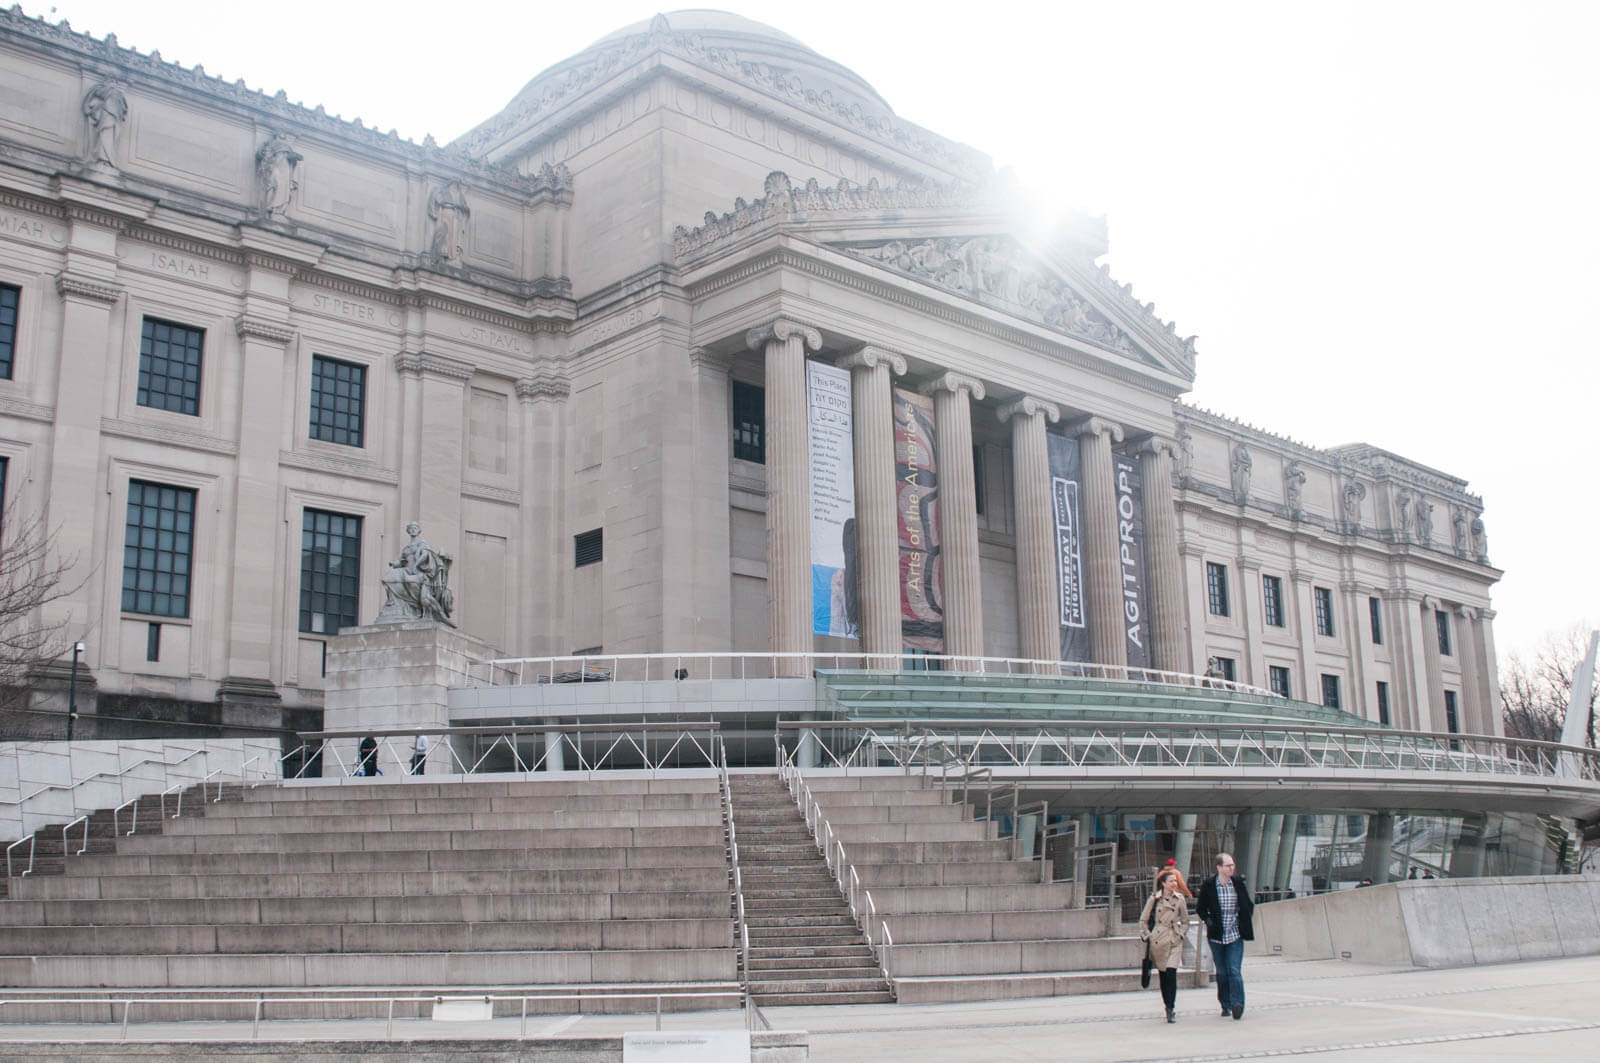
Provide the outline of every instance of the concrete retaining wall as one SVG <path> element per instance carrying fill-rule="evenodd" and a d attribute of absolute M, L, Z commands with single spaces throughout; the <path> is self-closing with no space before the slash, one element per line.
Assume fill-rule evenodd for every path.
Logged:
<path fill-rule="evenodd" d="M 1446 880 L 1412 880 L 1260 905 L 1254 913 L 1256 937 L 1251 952 L 1300 959 L 1345 958 L 1358 962 L 1426 967 L 1445 967 L 1600 954 L 1600 876 L 1529 876 Z"/>
<path fill-rule="evenodd" d="M 279 777 L 281 747 L 277 738 L 218 738 L 189 740 L 161 739 L 102 741 L 0 743 L 0 839 L 10 842 L 51 823 L 67 823 L 86 811 L 117 806 L 133 798 L 162 792 L 172 784 L 198 784 L 208 772 L 222 769 L 222 779 L 238 780 L 243 765 L 255 758 L 248 769 L 252 779 Z M 63 788 L 39 791 L 49 785 Z"/>

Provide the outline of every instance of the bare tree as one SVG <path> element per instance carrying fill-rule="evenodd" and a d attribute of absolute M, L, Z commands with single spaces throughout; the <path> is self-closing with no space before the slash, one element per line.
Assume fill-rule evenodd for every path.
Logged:
<path fill-rule="evenodd" d="M 1590 626 L 1580 623 L 1547 635 L 1530 660 L 1516 654 L 1508 657 L 1501 671 L 1500 694 L 1505 729 L 1507 736 L 1548 741 L 1560 741 L 1577 671 L 1587 652 Z M 1591 689 L 1588 700 L 1587 745 L 1596 746 L 1595 695 Z"/>
<path fill-rule="evenodd" d="M 45 607 L 76 592 L 87 577 L 74 573 L 74 559 L 61 559 L 55 534 L 41 515 L 24 514 L 18 506 L 8 506 L 0 520 L 0 731 L 11 737 L 54 737 L 57 726 L 51 721 L 41 721 L 29 707 L 36 669 L 62 656 L 69 644 L 66 637 L 67 620 L 45 621 Z"/>

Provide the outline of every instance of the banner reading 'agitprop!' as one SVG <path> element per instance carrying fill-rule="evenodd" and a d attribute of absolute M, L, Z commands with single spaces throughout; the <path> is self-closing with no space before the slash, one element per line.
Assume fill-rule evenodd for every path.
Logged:
<path fill-rule="evenodd" d="M 934 448 L 933 402 L 930 398 L 897 388 L 893 393 L 903 644 L 907 647 L 933 654 L 944 653 L 941 550 L 939 536 L 938 477 Z"/>

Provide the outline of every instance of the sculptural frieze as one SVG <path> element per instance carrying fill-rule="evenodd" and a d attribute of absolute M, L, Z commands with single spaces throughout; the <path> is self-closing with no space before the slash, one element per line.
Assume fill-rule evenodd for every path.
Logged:
<path fill-rule="evenodd" d="M 1302 500 L 1303 488 L 1308 476 L 1298 462 L 1291 461 L 1284 467 L 1283 475 L 1286 506 L 1292 516 L 1302 513 Z"/>
<path fill-rule="evenodd" d="M 1176 469 L 1179 485 L 1187 482 L 1192 475 L 1195 457 L 1194 450 L 1193 438 L 1186 426 L 1179 424 L 1175 433 L 1175 453 Z"/>
<path fill-rule="evenodd" d="M 1471 543 L 1473 556 L 1480 562 L 1487 563 L 1486 529 L 1481 516 L 1474 516 L 1470 524 Z"/>
<path fill-rule="evenodd" d="M 1431 545 L 1432 537 L 1432 522 L 1433 504 L 1421 495 L 1417 494 L 1414 499 L 1415 522 L 1417 539 L 1423 545 Z"/>
<path fill-rule="evenodd" d="M 380 624 L 419 620 L 434 620 L 453 627 L 453 593 L 448 586 L 452 555 L 436 549 L 421 536 L 419 523 L 412 521 L 404 528 L 410 539 L 381 579 L 386 598 L 375 622 Z"/>
<path fill-rule="evenodd" d="M 256 153 L 257 186 L 261 213 L 268 220 L 283 220 L 293 195 L 299 184 L 299 166 L 304 157 L 295 150 L 292 140 L 283 134 L 274 134 Z"/>
<path fill-rule="evenodd" d="M 85 118 L 88 144 L 86 159 L 93 165 L 116 168 L 116 145 L 120 130 L 128 115 L 128 102 L 122 89 L 115 81 L 105 80 L 95 85 L 86 95 L 82 104 L 82 112 Z"/>
<path fill-rule="evenodd" d="M 1470 536 L 1470 518 L 1464 507 L 1452 506 L 1453 549 L 1460 556 L 1469 556 L 1471 547 Z"/>
<path fill-rule="evenodd" d="M 1394 499 L 1395 518 L 1394 523 L 1399 541 L 1409 541 L 1411 536 L 1412 515 L 1411 510 L 1412 497 L 1410 492 L 1402 489 L 1396 492 Z"/>
<path fill-rule="evenodd" d="M 464 257 L 467 223 L 470 212 L 460 181 L 451 181 L 430 192 L 426 213 L 432 225 L 430 252 L 435 265 L 460 265 Z"/>
<path fill-rule="evenodd" d="M 1353 526 L 1360 526 L 1362 503 L 1366 496 L 1366 487 L 1360 482 L 1352 481 L 1344 485 L 1341 496 L 1343 520 Z"/>

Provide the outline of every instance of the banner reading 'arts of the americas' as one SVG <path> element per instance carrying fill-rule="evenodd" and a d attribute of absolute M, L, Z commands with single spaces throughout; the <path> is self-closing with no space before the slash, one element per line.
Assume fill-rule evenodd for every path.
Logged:
<path fill-rule="evenodd" d="M 808 439 L 811 507 L 810 524 L 813 595 L 813 633 L 859 639 L 860 618 L 852 439 L 851 381 L 849 371 L 814 361 L 807 361 Z"/>
<path fill-rule="evenodd" d="M 897 388 L 893 394 L 900 569 L 902 636 L 905 647 L 933 654 L 944 653 L 944 639 L 941 556 L 939 536 L 938 477 L 934 449 L 933 403 L 930 398 Z"/>
<path fill-rule="evenodd" d="M 1058 578 L 1061 660 L 1075 662 L 1090 661 L 1091 650 L 1084 580 L 1084 545 L 1080 496 L 1080 447 L 1077 438 L 1051 433 L 1047 437 Z"/>

